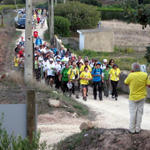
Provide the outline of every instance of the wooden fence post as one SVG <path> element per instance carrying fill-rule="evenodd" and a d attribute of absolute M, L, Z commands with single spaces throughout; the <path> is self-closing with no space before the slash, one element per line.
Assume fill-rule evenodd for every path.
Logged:
<path fill-rule="evenodd" d="M 33 137 L 33 133 L 37 132 L 36 131 L 36 106 L 35 91 L 33 90 L 27 90 L 27 135 L 29 138 L 30 142 L 32 142 Z"/>

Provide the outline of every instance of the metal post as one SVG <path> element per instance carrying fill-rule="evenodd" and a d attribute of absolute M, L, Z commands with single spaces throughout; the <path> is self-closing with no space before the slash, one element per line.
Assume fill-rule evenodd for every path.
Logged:
<path fill-rule="evenodd" d="M 26 21 L 25 36 L 25 55 L 24 70 L 24 79 L 25 81 L 29 81 L 33 79 L 33 51 L 32 36 L 32 0 L 26 0 Z"/>

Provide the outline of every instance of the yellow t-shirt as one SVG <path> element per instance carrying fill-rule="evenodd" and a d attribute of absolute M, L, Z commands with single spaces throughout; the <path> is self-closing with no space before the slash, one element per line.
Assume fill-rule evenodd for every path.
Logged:
<path fill-rule="evenodd" d="M 19 66 L 19 63 L 20 59 L 16 57 L 14 59 L 14 66 L 17 67 Z"/>
<path fill-rule="evenodd" d="M 113 81 L 119 81 L 119 77 L 120 73 L 121 72 L 119 68 L 115 69 L 112 68 L 109 73 L 110 75 L 110 79 Z"/>
<path fill-rule="evenodd" d="M 150 77 L 148 77 L 147 73 L 143 72 L 133 72 L 132 74 L 131 72 L 125 80 L 124 83 L 128 85 L 129 85 L 130 92 L 129 99 L 132 100 L 140 100 L 145 98 L 147 94 L 147 90 L 146 86 L 149 85 L 150 85 Z"/>
<path fill-rule="evenodd" d="M 79 71 L 76 67 L 75 69 L 71 68 L 71 70 L 70 68 L 67 74 L 69 75 L 69 79 L 72 80 L 74 80 L 76 75 L 79 77 Z"/>
<path fill-rule="evenodd" d="M 83 72 L 84 70 L 85 65 L 82 65 L 80 69 L 80 72 Z M 92 72 L 92 69 L 88 64 L 87 68 L 88 66 L 88 71 L 91 72 Z"/>
<path fill-rule="evenodd" d="M 92 79 L 92 76 L 90 72 L 89 71 L 87 72 L 83 71 L 80 75 L 80 78 Z M 87 80 L 81 79 L 80 82 L 81 85 L 88 85 L 89 84 L 89 80 Z"/>

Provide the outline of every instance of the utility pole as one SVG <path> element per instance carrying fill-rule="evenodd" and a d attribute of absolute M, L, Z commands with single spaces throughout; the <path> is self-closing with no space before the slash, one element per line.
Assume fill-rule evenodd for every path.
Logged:
<path fill-rule="evenodd" d="M 32 33 L 32 0 L 26 0 L 26 20 L 25 35 L 25 55 L 24 70 L 24 79 L 27 83 L 27 81 L 31 81 L 33 78 L 33 48 Z"/>
<path fill-rule="evenodd" d="M 55 0 L 55 5 L 57 5 L 57 0 Z"/>
<path fill-rule="evenodd" d="M 51 44 L 51 34 L 50 30 L 51 22 L 50 17 L 51 19 L 51 14 L 50 9 L 51 11 L 50 6 L 50 0 L 48 0 L 48 12 L 49 20 L 48 18 L 49 28 L 49 32 L 50 42 Z"/>
<path fill-rule="evenodd" d="M 51 10 L 50 23 L 50 36 L 51 34 L 50 38 L 51 44 L 54 44 L 54 0 L 51 0 Z"/>

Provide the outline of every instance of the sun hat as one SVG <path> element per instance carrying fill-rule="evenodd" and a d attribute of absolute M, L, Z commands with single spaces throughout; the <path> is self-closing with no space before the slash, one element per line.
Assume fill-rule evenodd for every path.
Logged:
<path fill-rule="evenodd" d="M 106 63 L 107 61 L 107 59 L 103 59 L 103 62 Z"/>
<path fill-rule="evenodd" d="M 50 57 L 50 61 L 53 61 L 52 57 L 51 59 Z"/>

